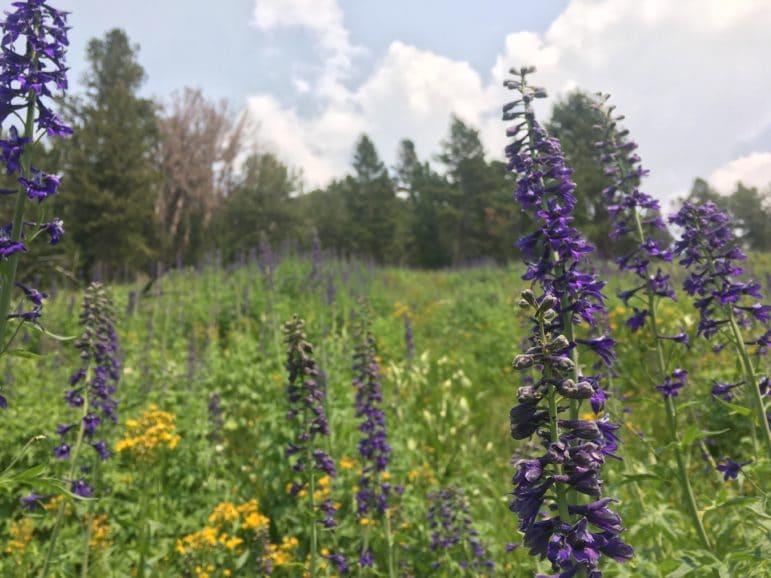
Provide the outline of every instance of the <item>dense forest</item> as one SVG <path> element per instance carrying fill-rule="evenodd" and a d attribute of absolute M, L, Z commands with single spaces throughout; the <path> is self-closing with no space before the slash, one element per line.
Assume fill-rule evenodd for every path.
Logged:
<path fill-rule="evenodd" d="M 299 168 L 287 166 L 272 151 L 246 144 L 259 141 L 259 132 L 223 102 L 213 102 L 198 90 L 184 88 L 161 104 L 138 95 L 146 75 L 138 59 L 138 49 L 123 31 L 116 29 L 89 43 L 87 56 L 91 68 L 84 79 L 85 91 L 63 103 L 75 137 L 52 143 L 45 153 L 63 178 L 54 213 L 64 216 L 66 257 L 52 259 L 62 269 L 84 278 L 127 276 L 150 268 L 195 265 L 213 253 L 226 262 L 246 258 L 264 249 L 309 251 L 314 244 L 343 257 L 354 256 L 380 263 L 429 268 L 463 265 L 487 259 L 502 263 L 517 256 L 510 240 L 529 227 L 527 219 L 511 201 L 514 179 L 500 160 L 489 160 L 476 129 L 455 116 L 449 119 L 447 135 L 434 158 L 420 159 L 410 138 L 400 141 L 396 166 L 386 167 L 371 139 L 364 133 L 352 144 L 351 169 L 322 189 L 304 191 Z M 576 223 L 608 258 L 624 252 L 624 245 L 604 243 L 611 223 L 601 192 L 611 181 L 601 170 L 600 151 L 592 147 L 601 120 L 592 96 L 578 89 L 556 103 L 547 126 L 550 134 L 560 139 L 577 185 Z M 739 184 L 732 195 L 719 195 L 704 179 L 696 179 L 689 197 L 696 201 L 712 200 L 731 213 L 747 248 L 763 251 L 771 249 L 769 189 L 762 191 Z"/>

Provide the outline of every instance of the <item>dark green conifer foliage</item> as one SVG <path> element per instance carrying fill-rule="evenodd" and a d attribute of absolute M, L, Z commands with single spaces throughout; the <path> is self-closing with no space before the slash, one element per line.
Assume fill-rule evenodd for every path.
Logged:
<path fill-rule="evenodd" d="M 85 78 L 87 92 L 85 96 L 70 103 L 69 108 L 75 130 L 73 138 L 62 143 L 65 176 L 61 196 L 66 229 L 76 247 L 81 272 L 90 277 L 97 264 L 105 264 L 110 271 L 120 270 L 124 264 L 132 268 L 143 267 L 156 257 L 157 233 L 154 223 L 154 202 L 159 189 L 160 176 L 156 171 L 153 155 L 157 141 L 156 108 L 152 101 L 138 96 L 138 91 L 145 77 L 144 71 L 137 59 L 138 47 L 131 44 L 125 32 L 115 28 L 102 38 L 90 40 L 86 55 L 91 66 Z"/>

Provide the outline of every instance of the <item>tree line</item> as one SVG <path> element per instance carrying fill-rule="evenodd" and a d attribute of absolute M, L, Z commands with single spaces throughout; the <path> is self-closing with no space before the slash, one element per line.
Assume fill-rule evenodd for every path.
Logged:
<path fill-rule="evenodd" d="M 411 139 L 400 141 L 395 167 L 386 167 L 369 136 L 362 134 L 354 146 L 350 171 L 323 188 L 304 193 L 300 173 L 282 162 L 274 153 L 247 146 L 252 128 L 230 111 L 226 102 L 212 102 L 201 91 L 185 88 L 163 104 L 138 96 L 146 75 L 138 59 L 138 48 L 118 28 L 88 44 L 87 57 L 90 67 L 84 79 L 85 93 L 64 102 L 66 115 L 75 130 L 73 138 L 52 144 L 44 153 L 64 177 L 54 213 L 63 215 L 67 235 L 65 268 L 85 278 L 146 270 L 153 263 L 192 265 L 201 261 L 206 253 L 216 249 L 228 261 L 255 249 L 262 241 L 275 246 L 289 242 L 306 249 L 316 237 L 325 249 L 343 256 L 363 257 L 381 263 L 433 268 L 472 263 L 482 259 L 504 262 L 517 256 L 513 243 L 530 224 L 510 199 L 516 183 L 502 161 L 488 160 L 477 130 L 454 115 L 435 159 L 420 159 Z M 577 90 L 555 104 L 547 130 L 561 142 L 577 185 L 576 223 L 596 246 L 601 257 L 614 257 L 625 250 L 623 246 L 606 242 L 611 222 L 601 192 L 611 181 L 602 172 L 595 127 L 601 120 L 590 95 Z M 741 185 L 729 196 L 720 195 L 702 179 L 697 179 L 689 196 L 694 200 L 712 199 L 733 214 L 745 244 L 755 250 L 771 250 L 769 193 Z"/>

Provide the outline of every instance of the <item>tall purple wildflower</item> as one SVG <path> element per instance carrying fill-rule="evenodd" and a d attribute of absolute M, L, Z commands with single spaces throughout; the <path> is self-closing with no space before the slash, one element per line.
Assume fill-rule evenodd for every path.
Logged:
<path fill-rule="evenodd" d="M 302 475 L 302 481 L 294 483 L 291 488 L 292 495 L 297 495 L 306 488 L 309 502 L 308 514 L 311 520 L 311 575 L 315 575 L 318 554 L 317 527 L 319 523 L 329 530 L 336 527 L 335 515 L 336 508 L 331 499 L 316 504 L 316 487 L 317 473 L 325 474 L 332 478 L 336 476 L 334 462 L 326 452 L 317 447 L 319 437 L 329 437 L 330 431 L 325 409 L 326 393 L 326 377 L 313 360 L 313 345 L 306 339 L 303 320 L 296 315 L 284 325 L 285 343 L 287 347 L 287 367 L 289 378 L 286 390 L 290 408 L 287 415 L 288 420 L 297 424 L 294 438 L 287 446 L 284 453 L 292 462 L 292 470 Z M 335 552 L 333 562 L 337 565 L 346 565 L 344 556 Z"/>
<path fill-rule="evenodd" d="M 68 43 L 67 36 L 66 13 L 57 10 L 42 0 L 13 1 L 11 11 L 5 13 L 5 18 L 0 25 L 0 159 L 4 165 L 6 175 L 16 179 L 17 189 L 0 189 L 0 195 L 16 195 L 11 222 L 0 227 L 0 348 L 7 349 L 5 338 L 9 316 L 11 296 L 15 286 L 16 271 L 20 254 L 27 251 L 29 240 L 40 233 L 46 235 L 50 244 L 57 244 L 63 234 L 62 221 L 55 218 L 49 222 L 37 222 L 25 220 L 24 215 L 28 200 L 38 204 L 57 193 L 61 178 L 30 164 L 29 152 L 38 138 L 45 135 L 63 137 L 72 134 L 72 129 L 64 124 L 52 111 L 50 100 L 67 88 L 65 52 Z M 39 302 L 34 311 L 11 317 L 26 321 L 35 321 L 41 312 Z M 30 292 L 23 287 L 26 297 L 30 299 Z M 5 399 L 0 396 L 0 406 L 4 406 Z"/>
<path fill-rule="evenodd" d="M 678 343 L 686 347 L 690 346 L 688 336 L 684 329 L 676 335 L 666 335 L 659 333 L 656 316 L 656 301 L 663 299 L 677 300 L 676 295 L 670 284 L 670 276 L 661 269 L 672 262 L 673 254 L 662 233 L 667 228 L 662 218 L 659 202 L 639 188 L 642 179 L 650 172 L 642 167 L 640 157 L 636 152 L 638 145 L 628 137 L 629 131 L 618 126 L 625 116 L 614 114 L 615 106 L 606 106 L 609 95 L 600 95 L 597 107 L 603 115 L 603 123 L 598 128 L 602 133 L 601 140 L 594 144 L 601 151 L 604 173 L 613 179 L 612 184 L 603 190 L 603 195 L 608 204 L 608 211 L 614 221 L 610 236 L 614 241 L 630 236 L 634 247 L 630 252 L 617 258 L 616 262 L 620 270 L 631 272 L 638 278 L 633 287 L 620 292 L 619 296 L 626 306 L 632 303 L 633 313 L 626 322 L 633 334 L 648 323 L 652 328 L 657 348 L 661 348 L 663 340 Z M 655 388 L 666 397 L 676 397 L 678 390 L 685 385 L 685 371 L 680 369 L 668 373 L 662 351 L 658 378 L 661 382 Z"/>
<path fill-rule="evenodd" d="M 747 345 L 756 345 L 762 350 L 767 348 L 771 335 L 768 325 L 771 318 L 771 306 L 762 303 L 761 285 L 754 281 L 743 281 L 736 278 L 745 272 L 736 262 L 747 259 L 736 239 L 730 223 L 730 218 L 711 201 L 700 205 L 685 203 L 675 215 L 670 218 L 670 222 L 682 228 L 682 235 L 675 245 L 674 252 L 680 259 L 679 263 L 687 268 L 689 274 L 683 284 L 684 290 L 694 298 L 694 304 L 700 314 L 698 333 L 708 339 L 717 338 L 723 342 L 715 346 L 720 349 L 728 342 L 732 343 L 740 358 L 742 369 L 756 413 L 757 423 L 771 454 L 771 430 L 763 396 L 767 377 L 759 376 L 748 353 Z M 745 340 L 741 328 L 751 328 L 755 324 L 759 324 L 763 333 L 755 339 Z"/>
<path fill-rule="evenodd" d="M 546 97 L 545 90 L 527 85 L 527 76 L 535 69 L 522 67 L 505 86 L 518 92 L 520 98 L 504 106 L 504 120 L 518 122 L 506 132 L 513 140 L 506 148 L 509 170 L 517 174 L 518 181 L 514 197 L 537 225 L 536 230 L 520 239 L 518 244 L 528 269 L 523 278 L 539 289 L 538 297 L 530 288 L 522 293 L 521 307 L 529 312 L 534 326 L 527 350 L 513 360 L 515 370 L 536 369 L 541 377 L 519 389 L 518 402 L 510 411 L 511 434 L 514 439 L 526 439 L 537 433 L 545 452 L 538 458 L 519 460 L 513 480 L 514 488 L 510 509 L 519 516 L 519 526 L 531 554 L 548 559 L 560 576 L 572 576 L 585 569 L 593 578 L 601 576 L 600 561 L 603 555 L 622 562 L 631 558 L 634 550 L 620 539 L 621 519 L 608 507 L 614 500 L 602 497 L 601 468 L 607 456 L 615 457 L 619 439 L 615 433 L 619 426 L 604 418 L 592 421 L 578 419 L 578 408 L 582 400 L 592 401 L 596 413 L 600 411 L 607 394 L 601 387 L 601 376 L 584 376 L 579 361 L 579 349 L 588 348 L 607 365 L 614 363 L 613 340 L 607 336 L 579 339 L 574 334 L 578 325 L 587 325 L 590 331 L 605 312 L 603 285 L 586 267 L 585 258 L 593 249 L 573 226 L 574 186 L 558 140 L 550 138 L 537 122 L 530 106 L 534 99 Z M 589 504 L 576 503 L 578 493 L 597 500 Z M 560 416 L 569 407 L 569 415 Z"/>
<path fill-rule="evenodd" d="M 414 335 L 409 314 L 406 313 L 403 315 L 404 327 L 405 354 L 407 360 L 411 360 L 415 355 L 415 348 Z"/>
<path fill-rule="evenodd" d="M 493 569 L 495 565 L 487 549 L 480 540 L 478 531 L 474 528 L 467 500 L 460 488 L 448 487 L 429 494 L 429 506 L 427 517 L 430 533 L 429 549 L 440 557 L 432 565 L 433 570 L 440 568 L 443 560 L 450 559 L 455 561 L 461 569 L 471 569 L 481 571 Z"/>
<path fill-rule="evenodd" d="M 390 483 L 381 481 L 381 474 L 387 470 L 391 451 L 388 440 L 385 414 L 381 408 L 383 398 L 380 380 L 380 371 L 376 356 L 376 346 L 374 337 L 371 331 L 371 315 L 369 304 L 363 300 L 361 304 L 356 335 L 357 343 L 355 348 L 353 369 L 356 373 L 352 383 L 356 390 L 356 416 L 362 419 L 359 427 L 362 437 L 358 444 L 358 450 L 363 462 L 362 473 L 359 483 L 359 490 L 356 495 L 358 516 L 363 517 L 372 509 L 381 515 L 386 512 L 388 505 L 388 498 L 391 488 Z"/>
<path fill-rule="evenodd" d="M 730 218 L 711 201 L 700 205 L 685 203 L 677 213 L 670 218 L 670 222 L 683 228 L 682 238 L 675 243 L 675 254 L 681 258 L 679 262 L 690 271 L 682 289 L 695 298 L 694 304 L 701 314 L 697 333 L 709 339 L 716 335 L 723 327 L 728 328 L 732 315 L 740 325 L 747 325 L 754 320 L 765 326 L 771 317 L 771 306 L 763 304 L 760 283 L 753 281 L 741 281 L 735 278 L 745 273 L 736 263 L 747 259 L 737 241 L 731 227 Z"/>
<path fill-rule="evenodd" d="M 333 462 L 325 452 L 315 447 L 316 437 L 329 437 L 330 431 L 325 409 L 326 388 L 320 372 L 313 358 L 313 345 L 307 341 L 304 331 L 304 321 L 296 315 L 284 325 L 285 342 L 288 354 L 286 367 L 289 375 L 289 379 L 286 390 L 290 408 L 286 419 L 297 424 L 293 441 L 289 443 L 285 451 L 286 456 L 292 458 L 292 470 L 300 473 L 311 467 L 332 477 L 336 474 Z M 298 493 L 304 487 L 300 484 L 295 486 L 294 493 Z"/>
<path fill-rule="evenodd" d="M 70 406 L 81 410 L 81 420 L 67 424 L 60 424 L 57 429 L 61 441 L 53 451 L 55 458 L 72 460 L 71 478 L 76 470 L 78 455 L 83 444 L 90 444 L 99 460 L 107 460 L 110 456 L 107 443 L 97 434 L 105 420 L 116 423 L 118 401 L 115 397 L 121 371 L 118 341 L 114 326 L 115 314 L 111 299 L 101 284 L 93 283 L 86 289 L 80 321 L 84 331 L 74 346 L 80 350 L 81 367 L 70 376 L 68 388 L 65 393 L 65 400 Z M 93 496 L 93 490 L 83 479 L 70 479 L 71 491 L 84 497 Z"/>
<path fill-rule="evenodd" d="M 259 243 L 258 264 L 259 269 L 266 283 L 269 290 L 273 289 L 274 276 L 276 265 L 276 258 L 266 234 L 262 231 L 260 235 Z"/>

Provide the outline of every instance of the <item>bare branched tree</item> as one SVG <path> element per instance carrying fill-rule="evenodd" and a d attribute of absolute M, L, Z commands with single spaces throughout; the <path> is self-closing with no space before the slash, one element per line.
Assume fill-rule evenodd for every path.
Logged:
<path fill-rule="evenodd" d="M 163 254 L 168 261 L 177 258 L 194 259 L 200 251 L 213 215 L 233 185 L 236 158 L 241 151 L 245 129 L 244 115 L 235 120 L 226 101 L 215 103 L 206 99 L 200 90 L 187 88 L 173 95 L 163 115 L 159 119 L 160 143 L 158 159 L 161 171 L 164 176 L 164 185 L 154 212 L 164 234 Z"/>

